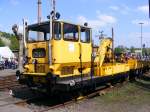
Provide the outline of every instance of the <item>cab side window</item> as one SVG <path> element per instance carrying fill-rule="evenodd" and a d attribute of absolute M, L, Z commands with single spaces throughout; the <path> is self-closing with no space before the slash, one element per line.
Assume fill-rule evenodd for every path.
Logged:
<path fill-rule="evenodd" d="M 81 42 L 85 43 L 89 43 L 90 41 L 90 29 L 89 29 L 82 27 L 81 28 L 81 32 L 80 30 L 81 34 L 81 39 L 80 37 L 81 41 Z"/>
<path fill-rule="evenodd" d="M 55 40 L 60 40 L 61 38 L 61 24 L 57 22 L 54 22 L 53 25 L 53 35 Z"/>

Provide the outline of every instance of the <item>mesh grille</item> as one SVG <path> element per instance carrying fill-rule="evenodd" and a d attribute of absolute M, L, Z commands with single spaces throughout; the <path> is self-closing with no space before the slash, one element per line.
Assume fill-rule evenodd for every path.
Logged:
<path fill-rule="evenodd" d="M 45 65 L 37 65 L 36 68 L 36 72 L 39 73 L 45 73 Z"/>

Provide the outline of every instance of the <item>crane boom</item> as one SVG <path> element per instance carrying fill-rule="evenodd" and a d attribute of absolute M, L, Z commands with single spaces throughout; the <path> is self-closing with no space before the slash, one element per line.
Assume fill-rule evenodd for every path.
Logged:
<path fill-rule="evenodd" d="M 96 56 L 95 62 L 98 62 L 99 63 L 99 67 L 101 67 L 104 62 L 104 58 L 105 59 L 107 52 L 108 54 L 108 49 L 111 49 L 112 47 L 112 39 L 110 38 L 105 38 L 101 40 L 97 54 L 97 58 Z"/>

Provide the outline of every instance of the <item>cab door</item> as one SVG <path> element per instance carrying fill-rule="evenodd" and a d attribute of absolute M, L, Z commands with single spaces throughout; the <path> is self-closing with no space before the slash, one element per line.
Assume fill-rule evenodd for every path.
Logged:
<path fill-rule="evenodd" d="M 83 69 L 87 69 L 90 68 L 91 60 L 92 49 L 91 36 L 91 29 L 89 28 L 84 27 L 80 27 L 80 49 L 81 55 L 82 67 Z"/>
<path fill-rule="evenodd" d="M 36 43 L 32 43 L 28 44 L 28 48 L 29 52 L 28 53 L 28 57 L 30 57 L 29 63 L 28 63 L 30 67 L 29 70 L 29 72 L 36 73 L 44 73 L 48 71 L 48 57 L 47 48 L 48 50 L 47 46 L 48 42 L 34 42 Z"/>

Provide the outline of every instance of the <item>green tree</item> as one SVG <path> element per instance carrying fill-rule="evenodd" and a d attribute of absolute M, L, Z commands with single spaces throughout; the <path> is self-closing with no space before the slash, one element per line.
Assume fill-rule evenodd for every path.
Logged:
<path fill-rule="evenodd" d="M 130 49 L 131 53 L 135 53 L 135 49 L 132 45 Z"/>
<path fill-rule="evenodd" d="M 5 45 L 0 37 L 0 47 L 6 46 Z"/>
<path fill-rule="evenodd" d="M 10 39 L 11 43 L 9 47 L 10 47 L 11 50 L 14 50 L 19 49 L 19 43 L 15 36 L 14 35 L 10 37 Z"/>
<path fill-rule="evenodd" d="M 10 45 L 9 46 L 11 50 L 14 50 L 19 49 L 19 43 L 15 36 L 13 34 L 0 31 L 0 37 L 7 38 L 5 39 L 10 40 Z M 0 40 L 0 47 L 5 46 L 5 44 L 2 40 L 1 38 Z"/>
<path fill-rule="evenodd" d="M 125 53 L 124 52 L 128 49 L 126 47 L 119 45 L 121 46 L 116 47 L 115 50 L 115 54 Z"/>

